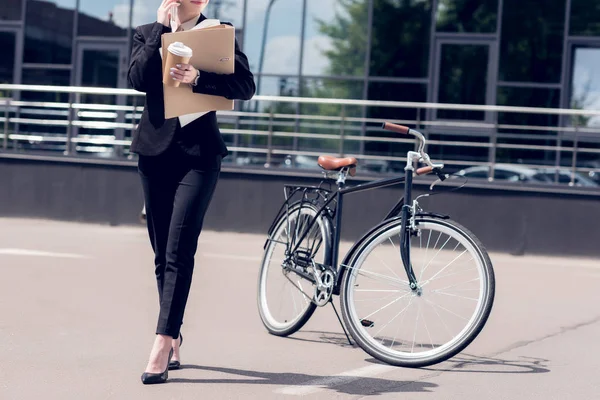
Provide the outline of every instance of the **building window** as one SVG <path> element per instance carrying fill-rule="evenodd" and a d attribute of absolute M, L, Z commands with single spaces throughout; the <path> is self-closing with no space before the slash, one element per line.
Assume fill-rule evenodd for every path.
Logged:
<path fill-rule="evenodd" d="M 558 108 L 560 99 L 560 89 L 512 87 L 499 87 L 497 94 L 497 104 L 504 106 L 529 107 L 554 108 Z M 556 115 L 548 114 L 506 113 L 501 112 L 498 116 L 498 122 L 501 124 L 514 124 L 538 126 L 557 126 L 558 122 L 558 118 Z"/>
<path fill-rule="evenodd" d="M 600 1 L 578 0 L 571 0 L 570 30 L 569 34 L 573 36 L 600 36 Z"/>
<path fill-rule="evenodd" d="M 279 74 L 299 74 L 300 58 L 299 59 L 302 5 L 302 1 L 276 0 L 270 9 L 266 8 L 268 2 L 262 2 L 265 6 L 257 8 L 249 7 L 247 18 L 247 28 L 244 41 L 245 52 L 249 59 L 251 70 L 258 75 L 262 73 Z M 266 26 L 267 32 L 263 48 L 263 33 Z M 260 65 L 261 56 L 264 56 L 263 65 Z M 214 7 L 211 2 L 208 7 Z"/>
<path fill-rule="evenodd" d="M 440 32 L 457 32 L 480 33 L 496 33 L 497 21 L 498 0 L 440 0 L 436 14 L 436 29 Z"/>
<path fill-rule="evenodd" d="M 600 109 L 600 69 L 597 68 L 600 63 L 600 47 L 575 47 L 572 56 L 570 105 L 571 108 L 585 110 L 596 110 Z M 596 127 L 600 127 L 600 117 L 580 116 L 575 117 L 571 117 L 571 124 L 579 126 Z"/>
<path fill-rule="evenodd" d="M 75 0 L 68 0 L 58 3 L 32 0 L 28 2 L 26 14 L 24 51 L 24 62 L 40 64 L 71 64 L 73 32 Z"/>
<path fill-rule="evenodd" d="M 0 31 L 0 48 L 2 48 L 4 52 L 4 56 L 0 60 L 0 83 L 5 84 L 10 84 L 14 83 L 15 49 L 16 51 L 16 33 L 9 31 Z"/>
<path fill-rule="evenodd" d="M 560 83 L 561 75 L 565 12 L 565 0 L 554 0 L 546 1 L 542 7 L 539 0 L 504 0 L 499 77 L 499 81 L 553 83 Z"/>
<path fill-rule="evenodd" d="M 22 5 L 23 0 L 2 0 L 0 3 L 0 21 L 16 21 L 22 19 Z M 40 1 L 34 1 L 35 3 Z"/>
<path fill-rule="evenodd" d="M 127 35 L 129 30 L 130 0 L 81 0 L 80 3 L 78 27 L 78 36 L 109 37 L 121 37 Z M 156 13 L 156 7 L 153 11 Z"/>
<path fill-rule="evenodd" d="M 439 77 L 437 101 L 441 103 L 486 105 L 488 81 L 489 45 L 442 43 L 440 53 Z M 442 119 L 477 120 L 483 120 L 485 116 L 483 111 L 437 110 L 437 118 Z"/>
<path fill-rule="evenodd" d="M 374 0 L 372 41 L 370 65 L 370 75 L 382 77 L 410 77 L 415 78 L 428 77 L 428 67 L 432 5 L 432 0 L 416 1 L 405 1 L 401 2 L 385 0 Z M 366 24 L 366 16 L 358 17 L 360 24 Z"/>
<path fill-rule="evenodd" d="M 337 0 L 307 0 L 307 16 L 306 39 L 304 52 L 303 71 L 308 74 L 321 74 L 339 76 L 364 76 L 368 41 L 368 24 L 369 0 L 357 0 L 341 2 Z"/>

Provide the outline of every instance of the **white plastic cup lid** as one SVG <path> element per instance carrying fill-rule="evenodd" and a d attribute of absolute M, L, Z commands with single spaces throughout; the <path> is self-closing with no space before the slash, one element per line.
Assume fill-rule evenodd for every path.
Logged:
<path fill-rule="evenodd" d="M 175 42 L 168 46 L 168 51 L 175 55 L 182 57 L 192 57 L 193 53 L 192 49 L 184 45 L 183 43 L 179 42 Z"/>

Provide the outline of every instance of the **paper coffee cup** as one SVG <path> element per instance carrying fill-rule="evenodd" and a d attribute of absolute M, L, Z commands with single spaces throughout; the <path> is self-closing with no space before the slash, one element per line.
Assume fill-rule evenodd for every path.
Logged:
<path fill-rule="evenodd" d="M 174 87 L 178 87 L 181 82 L 174 80 L 170 73 L 170 69 L 174 67 L 178 64 L 188 64 L 193 54 L 192 49 L 186 46 L 180 42 L 175 42 L 168 46 L 166 54 L 166 59 L 165 68 L 163 76 L 163 83 L 168 86 Z"/>

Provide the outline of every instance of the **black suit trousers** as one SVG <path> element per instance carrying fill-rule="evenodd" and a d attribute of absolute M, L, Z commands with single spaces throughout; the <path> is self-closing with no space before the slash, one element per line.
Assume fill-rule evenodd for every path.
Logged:
<path fill-rule="evenodd" d="M 156 333 L 178 338 L 191 285 L 198 239 L 201 232 L 205 215 L 213 195 L 220 174 L 221 156 L 202 158 L 189 155 L 182 151 L 179 146 L 173 145 L 165 152 L 157 156 L 144 156 L 140 155 L 138 165 L 144 192 L 148 231 L 155 258 L 155 269 L 159 298 L 160 309 Z"/>

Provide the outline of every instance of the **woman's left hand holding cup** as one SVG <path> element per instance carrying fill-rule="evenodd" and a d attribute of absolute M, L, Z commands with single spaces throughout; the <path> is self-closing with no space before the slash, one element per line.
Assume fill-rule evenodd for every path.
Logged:
<path fill-rule="evenodd" d="M 198 70 L 189 64 L 177 64 L 175 67 L 171 68 L 170 73 L 171 77 L 175 80 L 179 81 L 186 84 L 193 84 L 198 76 Z"/>

